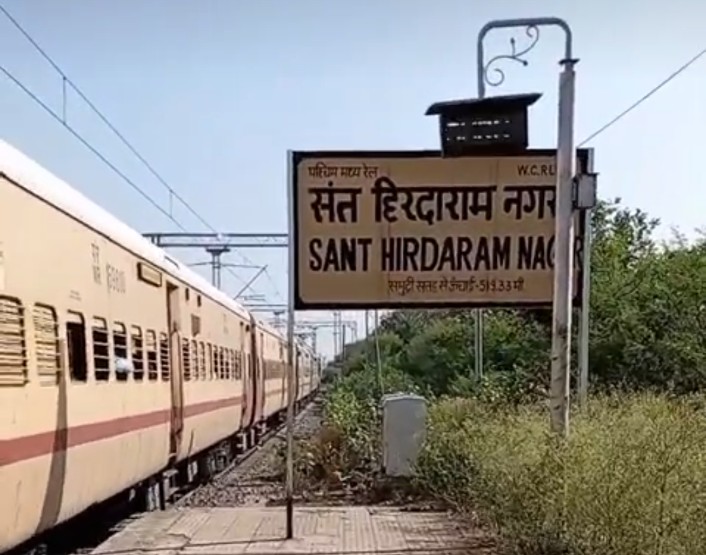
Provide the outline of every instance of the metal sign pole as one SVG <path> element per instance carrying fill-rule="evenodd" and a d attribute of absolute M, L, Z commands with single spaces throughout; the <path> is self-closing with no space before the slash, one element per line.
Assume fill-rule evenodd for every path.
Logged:
<path fill-rule="evenodd" d="M 293 522 L 294 518 L 293 511 L 294 474 L 293 465 L 295 383 L 295 348 L 294 344 L 295 318 L 294 302 L 295 290 L 295 274 L 296 270 L 294 256 L 295 251 L 294 240 L 294 212 L 296 208 L 294 204 L 294 173 L 293 152 L 288 151 L 288 176 L 287 180 L 288 198 L 288 303 L 287 326 L 287 365 L 288 369 L 287 390 L 286 441 L 286 539 L 292 539 L 294 534 Z"/>
<path fill-rule="evenodd" d="M 565 53 L 562 61 L 563 70 L 560 76 L 556 178 L 557 183 L 556 200 L 555 240 L 551 365 L 551 383 L 550 402 L 552 431 L 567 438 L 569 431 L 570 356 L 570 334 L 571 336 L 574 235 L 573 224 L 574 207 L 573 202 L 574 153 L 574 102 L 575 76 L 574 67 L 577 61 L 572 54 L 572 33 L 568 24 L 560 18 L 548 17 L 492 21 L 483 26 L 477 38 L 477 72 L 479 97 L 484 97 L 486 83 L 496 87 L 504 81 L 504 71 L 495 67 L 496 82 L 488 78 L 488 70 L 492 63 L 505 59 L 528 65 L 522 57 L 534 47 L 539 39 L 539 26 L 558 26 L 565 32 Z M 495 56 L 488 63 L 484 62 L 483 39 L 491 29 L 523 27 L 532 41 L 528 47 L 518 51 L 513 38 L 511 54 Z"/>
<path fill-rule="evenodd" d="M 579 363 L 579 372 L 578 395 L 580 405 L 585 405 L 588 397 L 589 379 L 590 303 L 591 271 L 592 236 L 592 208 L 586 208 L 583 215 L 584 223 L 583 252 L 581 303 L 579 330 L 579 343 L 578 347 Z M 593 174 L 595 170 L 594 152 L 589 148 L 589 156 L 586 169 L 587 173 Z"/>

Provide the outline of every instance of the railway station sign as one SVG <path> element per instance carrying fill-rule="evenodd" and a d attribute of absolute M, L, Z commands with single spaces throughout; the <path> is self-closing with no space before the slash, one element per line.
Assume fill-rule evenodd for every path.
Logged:
<path fill-rule="evenodd" d="M 333 309 L 534 306 L 552 305 L 556 177 L 556 151 L 530 149 L 518 154 L 445 157 L 438 151 L 292 152 L 292 177 L 295 309 Z M 576 299 L 581 293 L 581 221 L 577 214 L 574 227 L 576 235 L 574 289 Z M 588 150 L 577 151 L 577 172 L 585 171 Z"/>

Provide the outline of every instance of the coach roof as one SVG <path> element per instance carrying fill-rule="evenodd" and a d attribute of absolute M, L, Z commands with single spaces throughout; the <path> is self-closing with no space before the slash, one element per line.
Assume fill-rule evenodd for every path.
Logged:
<path fill-rule="evenodd" d="M 82 194 L 5 141 L 0 140 L 0 173 L 9 179 L 43 200 L 66 213 L 167 273 L 179 279 L 189 286 L 245 318 L 250 319 L 250 314 L 246 308 L 212 285 L 204 278 L 170 256 L 162 249 L 153 244 L 139 233 Z"/>

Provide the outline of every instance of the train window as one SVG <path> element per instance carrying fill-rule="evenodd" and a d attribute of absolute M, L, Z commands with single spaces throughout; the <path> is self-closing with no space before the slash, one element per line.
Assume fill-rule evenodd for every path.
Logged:
<path fill-rule="evenodd" d="M 206 363 L 205 354 L 205 346 L 203 340 L 199 344 L 199 373 L 202 380 L 208 379 Z"/>
<path fill-rule="evenodd" d="M 158 363 L 157 342 L 155 330 L 146 330 L 145 341 L 145 346 L 147 354 L 147 362 L 148 378 L 150 381 L 154 381 L 158 379 Z"/>
<path fill-rule="evenodd" d="M 99 381 L 108 381 L 110 373 L 109 337 L 106 320 L 98 317 L 94 317 L 92 325 L 93 359 L 94 357 L 94 371 L 95 379 Z"/>
<path fill-rule="evenodd" d="M 126 326 L 120 322 L 114 322 L 112 335 L 113 337 L 113 356 L 115 357 L 116 371 L 116 379 L 120 381 L 125 381 L 128 379 L 130 367 L 128 349 L 128 339 Z"/>
<path fill-rule="evenodd" d="M 226 379 L 226 366 L 225 361 L 224 350 L 223 346 L 218 348 L 219 352 L 219 377 L 222 379 Z"/>
<path fill-rule="evenodd" d="M 242 380 L 242 365 L 243 355 L 242 351 L 236 351 L 235 356 L 235 380 Z"/>
<path fill-rule="evenodd" d="M 210 370 L 210 345 L 206 342 L 204 342 L 204 363 L 205 379 L 211 379 Z"/>
<path fill-rule="evenodd" d="M 170 381 L 170 369 L 171 365 L 170 356 L 170 349 L 168 337 L 166 333 L 160 331 L 159 348 L 159 352 L 161 376 L 163 381 Z"/>
<path fill-rule="evenodd" d="M 86 382 L 88 378 L 85 321 L 82 314 L 70 311 L 67 313 L 66 326 L 66 336 L 68 360 L 69 370 L 72 381 Z"/>
<path fill-rule="evenodd" d="M 184 338 L 182 341 L 182 355 L 183 375 L 185 381 L 191 381 L 191 363 L 190 344 L 189 340 Z"/>
<path fill-rule="evenodd" d="M 32 314 L 36 354 L 37 371 L 40 383 L 44 385 L 56 385 L 59 381 L 61 372 L 59 342 L 58 321 L 56 311 L 50 306 L 35 303 Z"/>
<path fill-rule="evenodd" d="M 209 359 L 211 367 L 210 370 L 210 379 L 218 379 L 217 368 L 218 368 L 217 363 L 217 348 L 210 344 L 209 344 L 208 348 L 209 352 Z"/>
<path fill-rule="evenodd" d="M 19 300 L 11 297 L 0 296 L 0 385 L 23 385 L 28 382 L 27 369 L 27 358 L 25 330 L 24 308 Z"/>
<path fill-rule="evenodd" d="M 220 354 L 220 347 L 215 345 L 214 346 L 214 354 L 213 358 L 214 362 L 214 373 L 215 379 L 221 379 L 221 375 Z"/>
<path fill-rule="evenodd" d="M 228 380 L 232 379 L 232 354 L 230 349 L 224 347 L 224 358 L 225 376 Z"/>
<path fill-rule="evenodd" d="M 197 380 L 201 379 L 199 368 L 198 344 L 196 340 L 192 340 L 191 349 L 191 366 L 194 379 Z"/>
<path fill-rule="evenodd" d="M 140 327 L 133 325 L 131 328 L 131 346 L 133 366 L 133 375 L 135 380 L 139 381 L 143 381 L 145 364 L 144 359 L 144 349 L 142 331 Z"/>

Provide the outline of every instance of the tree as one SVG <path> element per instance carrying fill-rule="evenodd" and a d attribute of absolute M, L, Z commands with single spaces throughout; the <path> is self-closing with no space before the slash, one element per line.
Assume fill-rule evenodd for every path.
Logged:
<path fill-rule="evenodd" d="M 642 211 L 621 207 L 619 199 L 598 202 L 593 215 L 593 249 L 591 263 L 591 296 L 590 373 L 594 388 L 652 388 L 682 392 L 696 391 L 706 384 L 706 238 L 690 243 L 680 236 L 665 244 L 658 243 L 653 236 L 659 222 Z M 460 383 L 477 387 L 470 378 L 473 365 L 473 323 L 470 310 L 404 310 L 391 313 L 383 319 L 385 360 L 414 379 L 417 384 L 436 394 L 459 390 Z M 489 377 L 502 376 L 499 382 L 512 389 L 512 394 L 542 390 L 548 382 L 551 321 L 551 309 L 535 310 L 498 310 L 490 312 L 485 320 L 485 371 Z M 352 362 L 360 356 L 351 358 L 350 369 L 363 369 L 364 365 Z"/>

